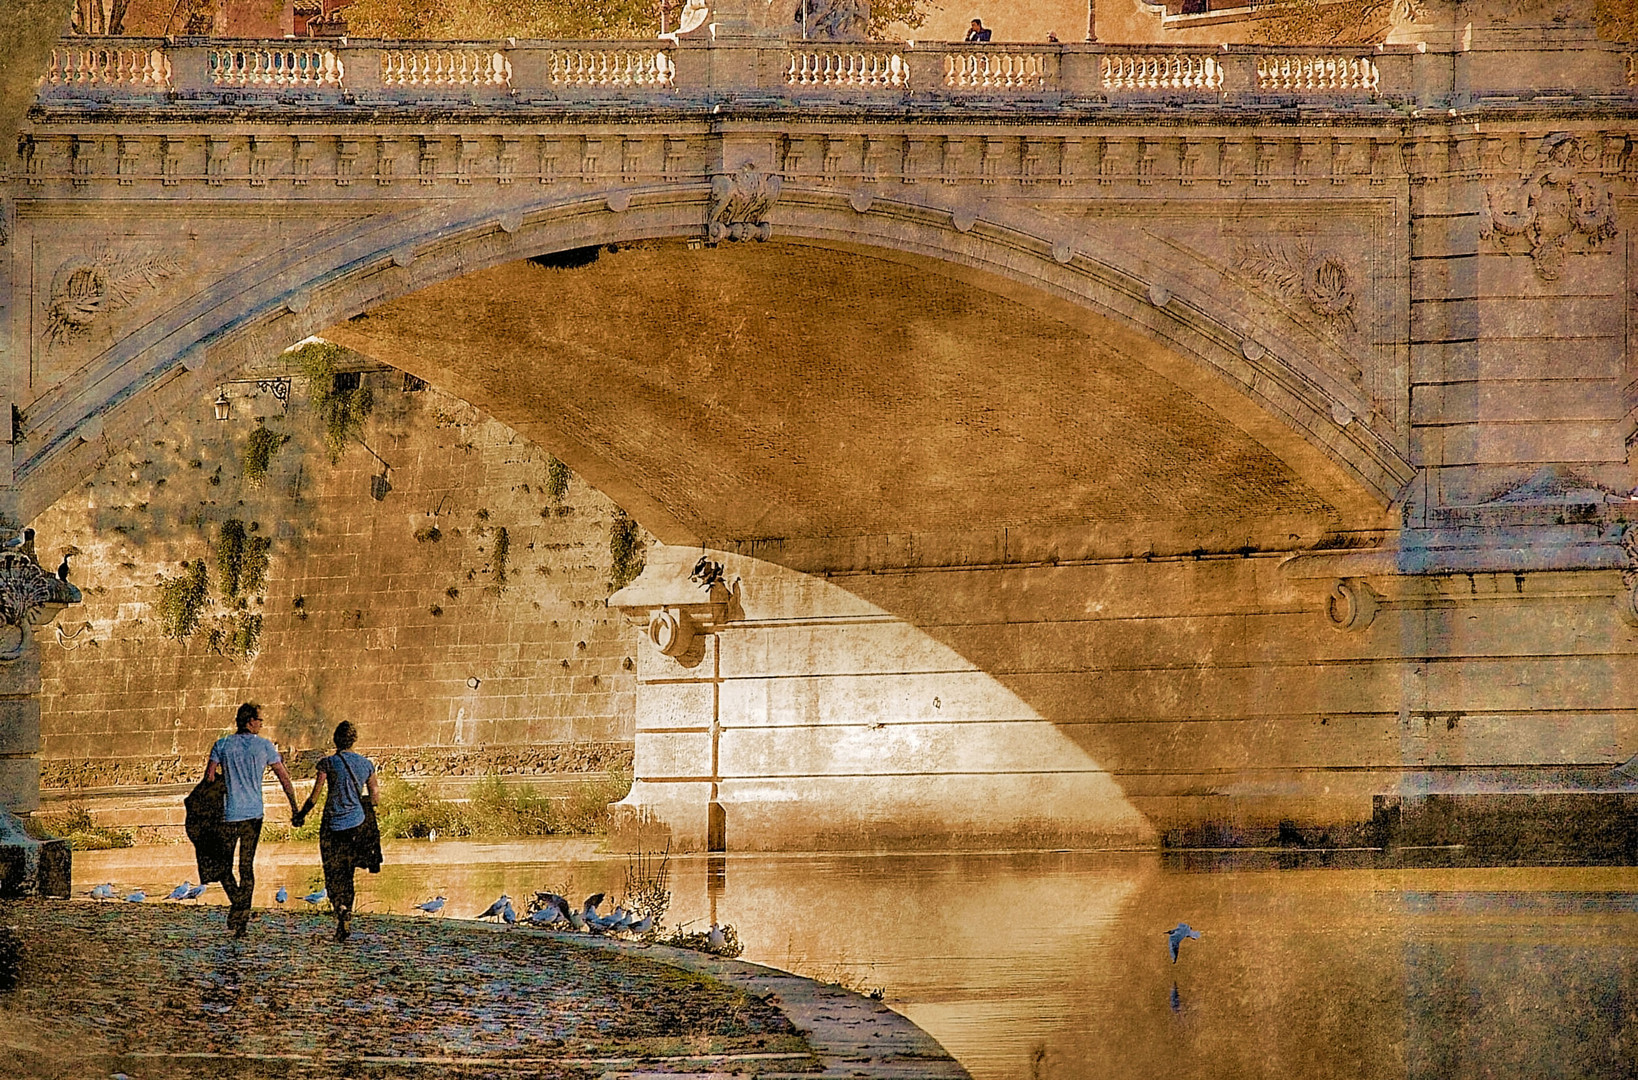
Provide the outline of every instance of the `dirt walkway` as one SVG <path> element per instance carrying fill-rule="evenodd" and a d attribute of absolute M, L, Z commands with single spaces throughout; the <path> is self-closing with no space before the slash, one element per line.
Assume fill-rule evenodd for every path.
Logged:
<path fill-rule="evenodd" d="M 243 942 L 226 937 L 222 908 L 74 901 L 0 902 L 0 925 L 16 927 L 24 943 L 22 974 L 15 991 L 0 994 L 0 1058 L 17 1063 L 7 1077 L 76 1080 L 124 1074 L 133 1080 L 371 1077 L 458 1078 L 574 1078 L 628 1072 L 799 1072 L 820 1069 L 820 1061 L 779 1008 L 712 978 L 648 959 L 635 950 L 590 949 L 552 936 L 525 932 L 475 933 L 469 922 L 361 915 L 346 946 L 327 940 L 334 923 L 319 915 L 261 912 Z"/>

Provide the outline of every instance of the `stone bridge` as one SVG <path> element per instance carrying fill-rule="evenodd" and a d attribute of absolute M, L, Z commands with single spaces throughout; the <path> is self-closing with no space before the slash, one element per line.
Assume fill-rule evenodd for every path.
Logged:
<path fill-rule="evenodd" d="M 733 30 L 678 41 L 449 43 L 68 39 L 54 50 L 2 189 L 0 308 L 12 418 L 3 509 L 25 524 L 159 417 L 210 400 L 224 379 L 280 372 L 284 348 L 318 333 L 468 399 L 571 464 L 663 541 L 642 578 L 613 598 L 642 636 L 634 806 L 654 812 L 687 844 L 732 848 L 947 843 L 1042 845 L 1349 833 L 1432 794 L 1546 796 L 1610 786 L 1609 768 L 1637 751 L 1633 515 L 1633 376 L 1629 364 L 1638 112 L 1630 58 L 1575 18 L 1531 17 L 1525 3 L 1508 18 L 1435 20 L 1375 49 L 815 43 Z M 14 667 L 4 786 L 14 807 L 33 805 L 39 720 L 26 659 Z"/>

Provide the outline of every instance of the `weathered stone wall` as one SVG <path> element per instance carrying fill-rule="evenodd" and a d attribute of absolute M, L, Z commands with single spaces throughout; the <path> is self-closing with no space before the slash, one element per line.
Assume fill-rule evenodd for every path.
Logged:
<path fill-rule="evenodd" d="M 1183 843 L 1271 842 L 1290 821 L 1305 840 L 1353 845 L 1385 804 L 1436 794 L 1483 798 L 1497 793 L 1601 790 L 1621 783 L 1609 770 L 1638 750 L 1632 695 L 1638 683 L 1638 630 L 1621 620 L 1617 571 L 1407 577 L 1383 574 L 1348 583 L 1359 599 L 1350 608 L 1321 564 L 1330 556 L 1213 555 L 1004 565 L 917 565 L 819 576 L 800 574 L 763 560 L 720 554 L 737 595 L 726 622 L 681 664 L 644 640 L 638 662 L 636 784 L 627 801 L 670 825 L 678 846 L 706 846 L 715 801 L 727 850 L 961 846 L 1051 847 L 1153 843 L 1167 835 Z M 698 552 L 657 549 L 643 578 L 615 602 L 648 596 L 665 605 L 666 582 L 680 583 Z"/>
<path fill-rule="evenodd" d="M 381 465 L 356 442 L 332 465 L 301 378 L 295 379 L 288 411 L 255 383 L 229 384 L 232 418 L 219 424 L 206 398 L 190 414 L 148 426 L 143 438 L 37 518 L 41 562 L 54 567 L 65 550 L 86 602 L 42 636 L 44 738 L 41 755 L 47 786 L 171 781 L 178 765 L 187 777 L 243 699 L 263 702 L 270 736 L 286 747 L 323 746 L 335 721 L 352 718 L 372 753 L 397 748 L 422 771 L 447 771 L 495 758 L 519 771 L 618 764 L 631 737 L 633 689 L 628 628 L 602 604 L 610 589 L 609 528 L 615 506 L 575 477 L 559 502 L 548 491 L 548 454 L 475 409 L 430 388 L 406 391 L 404 376 L 391 370 L 363 374 L 376 402 L 363 441 L 392 466 L 384 498 L 371 497 Z M 265 586 L 246 594 L 242 613 L 225 600 L 216 547 L 222 524 L 232 518 L 271 543 Z M 164 636 L 159 582 L 201 557 L 209 564 L 213 603 L 186 642 Z M 258 416 L 270 431 L 289 435 L 259 486 L 245 480 L 243 456 Z M 256 654 L 237 657 L 232 635 L 253 615 L 261 619 Z"/>

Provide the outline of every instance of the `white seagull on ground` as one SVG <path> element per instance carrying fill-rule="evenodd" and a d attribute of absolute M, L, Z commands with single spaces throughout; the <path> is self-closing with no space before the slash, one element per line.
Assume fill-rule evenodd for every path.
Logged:
<path fill-rule="evenodd" d="M 428 914 L 436 914 L 441 912 L 445 905 L 446 901 L 446 897 L 439 895 L 433 899 L 418 905 L 417 909 Z"/>
<path fill-rule="evenodd" d="M 474 918 L 479 919 L 483 919 L 500 916 L 504 908 L 510 904 L 510 896 L 503 894 L 495 901 L 483 912 Z"/>
<path fill-rule="evenodd" d="M 191 881 L 187 881 L 175 887 L 168 895 L 166 899 L 173 901 L 179 901 L 187 898 L 193 887 Z"/>
<path fill-rule="evenodd" d="M 288 899 L 288 892 L 285 886 L 281 885 L 274 897 L 276 903 L 283 905 Z"/>
<path fill-rule="evenodd" d="M 124 897 L 125 901 L 135 903 L 139 903 L 144 902 L 147 898 L 144 891 L 139 889 Z"/>
<path fill-rule="evenodd" d="M 205 892 L 209 883 L 202 883 L 191 887 L 183 899 L 197 901 Z"/>
<path fill-rule="evenodd" d="M 322 888 L 301 898 L 310 905 L 316 906 L 327 898 L 327 889 Z"/>
<path fill-rule="evenodd" d="M 710 927 L 708 938 L 708 944 L 711 950 L 715 951 L 726 948 L 726 940 L 722 928 L 717 924 L 713 922 Z"/>
<path fill-rule="evenodd" d="M 114 887 L 112 883 L 105 883 L 94 887 L 90 890 L 88 895 L 93 899 L 104 900 L 109 900 L 114 898 L 116 894 Z"/>

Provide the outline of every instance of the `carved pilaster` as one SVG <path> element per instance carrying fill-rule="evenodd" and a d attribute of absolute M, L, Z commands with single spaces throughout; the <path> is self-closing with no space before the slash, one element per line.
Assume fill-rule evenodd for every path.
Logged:
<path fill-rule="evenodd" d="M 1202 154 L 1202 140 L 1198 138 L 1185 138 L 1182 143 L 1179 161 L 1179 185 L 1186 187 L 1193 186 L 1201 166 Z"/>
<path fill-rule="evenodd" d="M 296 136 L 292 159 L 292 183 L 296 186 L 306 186 L 311 180 L 314 162 L 318 153 L 316 137 Z"/>
<path fill-rule="evenodd" d="M 377 138 L 377 154 L 376 177 L 378 186 L 385 187 L 391 185 L 395 179 L 398 148 L 397 139 L 392 136 L 384 135 Z"/>
<path fill-rule="evenodd" d="M 71 166 L 72 182 L 75 187 L 83 187 L 89 184 L 95 169 L 95 161 L 100 149 L 100 140 L 93 136 L 76 136 L 73 141 Z"/>
<path fill-rule="evenodd" d="M 945 136 L 942 141 L 941 174 L 942 182 L 947 185 L 953 185 L 959 182 L 963 141 L 959 136 Z"/>
<path fill-rule="evenodd" d="M 682 178 L 686 164 L 687 140 L 682 137 L 667 137 L 665 141 L 665 154 L 663 168 L 664 178 L 669 182 L 676 182 Z"/>
<path fill-rule="evenodd" d="M 186 140 L 179 136 L 166 136 L 162 141 L 162 159 L 161 164 L 162 186 L 177 186 L 181 180 L 181 171 Z"/>
<path fill-rule="evenodd" d="M 1160 141 L 1150 138 L 1137 139 L 1137 156 L 1136 163 L 1137 183 L 1141 186 L 1153 185 L 1154 181 L 1155 165 Z"/>
<path fill-rule="evenodd" d="M 207 184 L 211 186 L 222 186 L 227 178 L 232 148 L 232 137 L 224 135 L 208 136 L 206 142 L 207 155 L 206 162 L 206 170 Z"/>
<path fill-rule="evenodd" d="M 561 141 L 557 139 L 543 139 L 540 146 L 539 173 L 541 184 L 554 184 L 558 178 L 561 150 Z"/>
<path fill-rule="evenodd" d="M 587 138 L 583 140 L 579 175 L 581 180 L 585 182 L 593 182 L 599 178 L 601 171 L 601 163 L 603 151 L 603 140 L 599 138 Z"/>
<path fill-rule="evenodd" d="M 254 187 L 266 186 L 272 169 L 273 157 L 276 151 L 277 144 L 284 141 L 281 137 L 259 134 L 252 137 L 249 184 Z"/>
<path fill-rule="evenodd" d="M 338 142 L 336 173 L 335 181 L 337 186 L 342 187 L 351 186 L 356 176 L 361 149 L 359 139 L 343 139 Z"/>
<path fill-rule="evenodd" d="M 997 137 L 983 139 L 980 167 L 980 183 L 984 185 L 993 185 L 1001 174 L 1006 151 L 1006 139 Z"/>
<path fill-rule="evenodd" d="M 441 137 L 431 136 L 420 136 L 419 141 L 418 174 L 422 186 L 432 186 L 436 184 L 438 173 L 438 157 L 442 142 Z"/>
<path fill-rule="evenodd" d="M 482 140 L 476 136 L 461 135 L 457 138 L 455 179 L 458 185 L 470 185 L 472 181 L 473 163 L 482 152 Z"/>
<path fill-rule="evenodd" d="M 141 141 L 135 136 L 122 136 L 117 137 L 117 158 L 116 171 L 120 186 L 132 186 L 140 168 Z"/>
<path fill-rule="evenodd" d="M 1077 138 L 1064 138 L 1059 141 L 1059 186 L 1073 186 L 1077 180 L 1078 159 L 1081 153 L 1082 140 Z"/>

